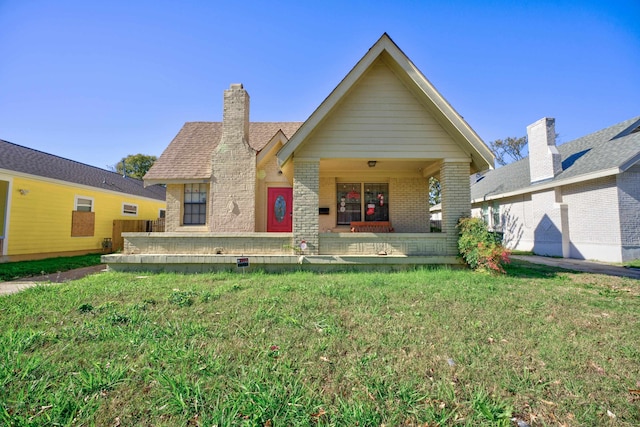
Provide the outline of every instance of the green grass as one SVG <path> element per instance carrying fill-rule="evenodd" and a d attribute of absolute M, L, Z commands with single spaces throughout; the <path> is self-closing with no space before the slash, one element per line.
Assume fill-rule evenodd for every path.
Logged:
<path fill-rule="evenodd" d="M 636 268 L 640 268 L 640 259 L 638 259 L 626 263 L 624 264 L 630 267 Z"/>
<path fill-rule="evenodd" d="M 89 254 L 79 256 L 50 258 L 41 260 L 23 261 L 16 262 L 0 263 L 0 281 L 6 281 L 15 279 L 59 272 L 60 271 L 66 271 L 78 268 L 99 265 L 101 254 Z"/>
<path fill-rule="evenodd" d="M 512 417 L 535 426 L 640 425 L 639 397 L 629 391 L 640 388 L 640 327 L 640 285 L 635 280 L 576 273 L 514 261 L 506 276 L 498 277 L 464 271 L 424 270 L 385 274 L 375 273 L 203 274 L 199 275 L 104 273 L 62 285 L 38 287 L 0 298 L 0 424 L 20 426 L 62 425 L 211 426 L 512 426 Z"/>

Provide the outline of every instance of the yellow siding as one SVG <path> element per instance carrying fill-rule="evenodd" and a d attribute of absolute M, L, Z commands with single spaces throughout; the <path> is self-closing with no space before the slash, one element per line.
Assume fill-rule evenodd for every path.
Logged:
<path fill-rule="evenodd" d="M 0 180 L 0 237 L 3 237 L 5 232 L 5 217 L 7 206 L 7 202 L 8 198 L 7 197 L 9 182 Z M 2 254 L 0 250 L 0 257 Z M 1 245 L 0 248 L 1 250 Z"/>
<path fill-rule="evenodd" d="M 344 100 L 331 112 L 325 121 L 296 152 L 296 156 L 316 158 L 417 158 L 434 159 L 467 156 L 443 128 L 380 58 L 346 96 Z"/>
<path fill-rule="evenodd" d="M 110 193 L 78 186 L 68 185 L 40 180 L 14 177 L 11 198 L 11 209 L 8 228 L 8 246 L 7 255 L 36 254 L 52 252 L 59 252 L 93 250 L 101 251 L 103 238 L 112 236 L 112 220 L 117 219 L 157 219 L 160 209 L 165 209 L 165 202 L 145 199 L 122 194 Z M 95 215 L 95 229 L 93 237 L 71 237 L 72 212 L 75 207 L 75 196 L 82 196 L 92 198 Z M 122 215 L 122 203 L 134 204 L 138 205 L 138 216 Z M 22 196 L 17 189 L 27 189 L 28 193 Z"/>

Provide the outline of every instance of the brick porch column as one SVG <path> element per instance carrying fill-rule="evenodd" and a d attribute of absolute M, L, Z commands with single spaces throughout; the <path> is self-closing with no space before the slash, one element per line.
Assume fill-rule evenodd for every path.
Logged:
<path fill-rule="evenodd" d="M 457 255 L 458 251 L 457 249 L 458 231 L 456 227 L 458 220 L 463 217 L 469 217 L 471 213 L 470 186 L 470 166 L 469 162 L 448 162 L 445 160 L 442 165 L 440 176 L 442 208 L 442 230 L 447 236 L 447 255 Z"/>
<path fill-rule="evenodd" d="M 293 240 L 292 245 L 296 248 L 300 248 L 300 243 L 304 240 L 307 244 L 307 249 L 304 254 L 317 255 L 319 250 L 319 216 L 318 212 L 319 206 L 319 159 L 294 159 L 293 203 Z"/>

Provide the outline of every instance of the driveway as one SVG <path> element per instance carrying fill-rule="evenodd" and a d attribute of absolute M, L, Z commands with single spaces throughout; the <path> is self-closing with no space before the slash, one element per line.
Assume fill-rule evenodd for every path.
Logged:
<path fill-rule="evenodd" d="M 603 263 L 592 261 L 573 259 L 547 257 L 531 255 L 512 255 L 511 258 L 538 264 L 562 268 L 564 269 L 592 273 L 631 278 L 640 280 L 640 269 L 630 268 Z"/>
<path fill-rule="evenodd" d="M 98 273 L 106 270 L 106 265 L 96 265 L 67 271 L 41 275 L 28 278 L 19 279 L 7 282 L 0 282 L 0 295 L 4 295 L 14 293 L 33 286 L 50 284 L 55 283 L 61 283 L 82 278 L 88 275 Z"/>

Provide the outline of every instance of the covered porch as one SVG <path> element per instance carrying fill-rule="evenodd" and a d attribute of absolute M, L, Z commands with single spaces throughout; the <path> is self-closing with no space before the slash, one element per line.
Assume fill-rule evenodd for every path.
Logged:
<path fill-rule="evenodd" d="M 443 233 L 336 233 L 332 232 L 320 233 L 318 238 L 322 251 L 317 254 L 311 254 L 308 247 L 304 250 L 293 245 L 293 233 L 189 233 L 157 232 L 139 233 L 123 233 L 125 247 L 122 254 L 103 255 L 103 260 L 113 271 L 176 271 L 188 273 L 213 271 L 258 270 L 273 272 L 307 269 L 321 271 L 366 269 L 371 270 L 391 271 L 430 265 L 460 266 L 460 260 L 454 255 L 446 255 L 447 235 Z M 237 267 L 239 258 L 247 258 L 249 267 Z"/>

